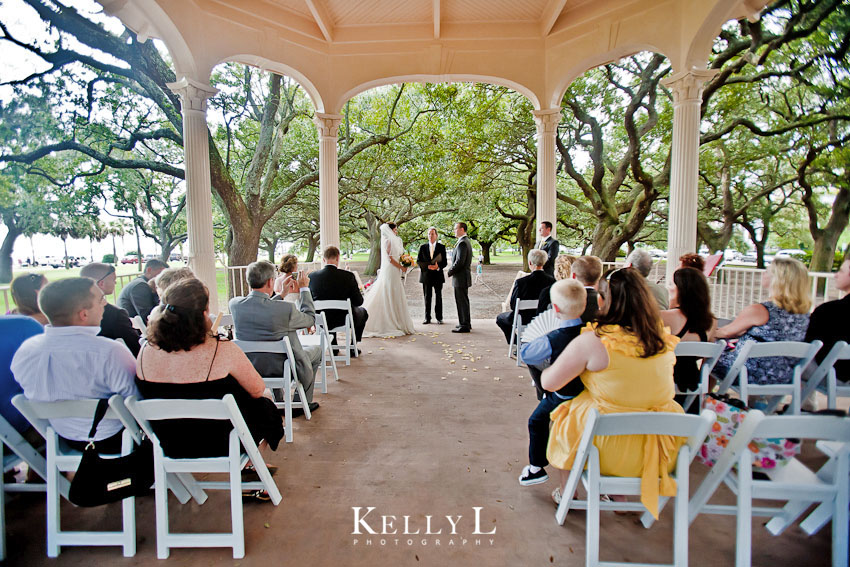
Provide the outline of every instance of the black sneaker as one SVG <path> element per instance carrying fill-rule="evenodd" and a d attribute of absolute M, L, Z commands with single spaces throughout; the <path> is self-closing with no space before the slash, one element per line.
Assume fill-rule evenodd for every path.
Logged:
<path fill-rule="evenodd" d="M 545 469 L 541 467 L 537 472 L 532 473 L 530 470 L 531 465 L 527 465 L 523 470 L 519 480 L 520 485 L 525 486 L 529 486 L 543 483 L 547 481 L 549 477 Z"/>

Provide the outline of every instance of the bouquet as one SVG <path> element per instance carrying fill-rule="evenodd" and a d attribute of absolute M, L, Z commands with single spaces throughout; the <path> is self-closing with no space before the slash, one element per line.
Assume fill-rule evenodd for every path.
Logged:
<path fill-rule="evenodd" d="M 399 257 L 399 263 L 404 267 L 411 267 L 415 262 L 414 258 L 410 255 L 405 253 Z"/>

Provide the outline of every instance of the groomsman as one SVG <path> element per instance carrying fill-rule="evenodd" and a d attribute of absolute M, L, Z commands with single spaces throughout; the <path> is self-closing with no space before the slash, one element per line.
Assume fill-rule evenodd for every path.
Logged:
<path fill-rule="evenodd" d="M 461 333 L 469 333 L 471 329 L 471 322 L 470 307 L 467 288 L 471 287 L 472 280 L 470 268 L 472 257 L 472 246 L 466 234 L 467 226 L 465 222 L 457 222 L 454 228 L 454 234 L 458 239 L 452 256 L 453 260 L 452 265 L 448 271 L 448 276 L 453 278 L 453 285 L 458 314 L 459 324 L 452 332 Z"/>
<path fill-rule="evenodd" d="M 445 279 L 443 269 L 447 266 L 446 247 L 437 241 L 438 235 L 435 227 L 429 227 L 428 232 L 428 243 L 422 245 L 419 250 L 417 261 L 420 268 L 420 282 L 423 286 L 425 301 L 425 319 L 423 324 L 431 324 L 431 307 L 432 291 L 434 295 L 434 313 L 438 324 L 443 324 L 442 289 Z"/>
<path fill-rule="evenodd" d="M 542 270 L 550 276 L 554 278 L 555 261 L 559 253 L 559 241 L 551 236 L 553 226 L 551 222 L 547 221 L 542 221 L 538 228 L 538 232 L 540 239 L 537 248 L 546 252 L 549 257 Z"/>

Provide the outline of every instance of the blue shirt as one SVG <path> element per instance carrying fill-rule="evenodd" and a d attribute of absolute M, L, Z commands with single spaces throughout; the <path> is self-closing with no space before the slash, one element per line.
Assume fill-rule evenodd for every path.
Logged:
<path fill-rule="evenodd" d="M 552 354 L 551 346 L 548 338 L 544 335 L 522 346 L 521 351 L 522 361 L 528 365 L 540 366 L 550 359 Z M 563 320 L 560 324 L 558 328 L 565 328 L 579 326 L 583 324 L 581 318 L 574 318 L 576 319 Z"/>
<path fill-rule="evenodd" d="M 28 429 L 29 423 L 11 403 L 11 398 L 24 391 L 14 378 L 10 368 L 14 354 L 26 339 L 44 332 L 43 328 L 40 323 L 28 316 L 16 315 L 0 316 L 0 413 L 18 432 L 22 433 Z"/>

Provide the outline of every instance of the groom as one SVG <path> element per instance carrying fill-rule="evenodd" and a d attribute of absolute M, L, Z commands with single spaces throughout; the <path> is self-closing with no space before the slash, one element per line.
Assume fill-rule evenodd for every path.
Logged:
<path fill-rule="evenodd" d="M 459 239 L 453 252 L 453 262 L 448 271 L 448 275 L 453 278 L 453 285 L 458 314 L 459 324 L 452 332 L 461 333 L 469 333 L 471 329 L 470 305 L 468 295 L 468 289 L 471 285 L 472 281 L 470 270 L 472 255 L 472 246 L 466 234 L 467 226 L 464 222 L 457 222 L 454 228 L 454 235 Z"/>
<path fill-rule="evenodd" d="M 428 230 L 428 243 L 422 245 L 419 250 L 417 260 L 420 270 L 420 281 L 423 285 L 425 300 L 425 319 L 422 324 L 431 324 L 431 299 L 433 291 L 435 297 L 434 312 L 438 324 L 442 324 L 443 315 L 442 304 L 442 287 L 445 280 L 443 270 L 447 265 L 446 249 L 444 245 L 437 242 L 437 229 L 431 226 Z"/>

